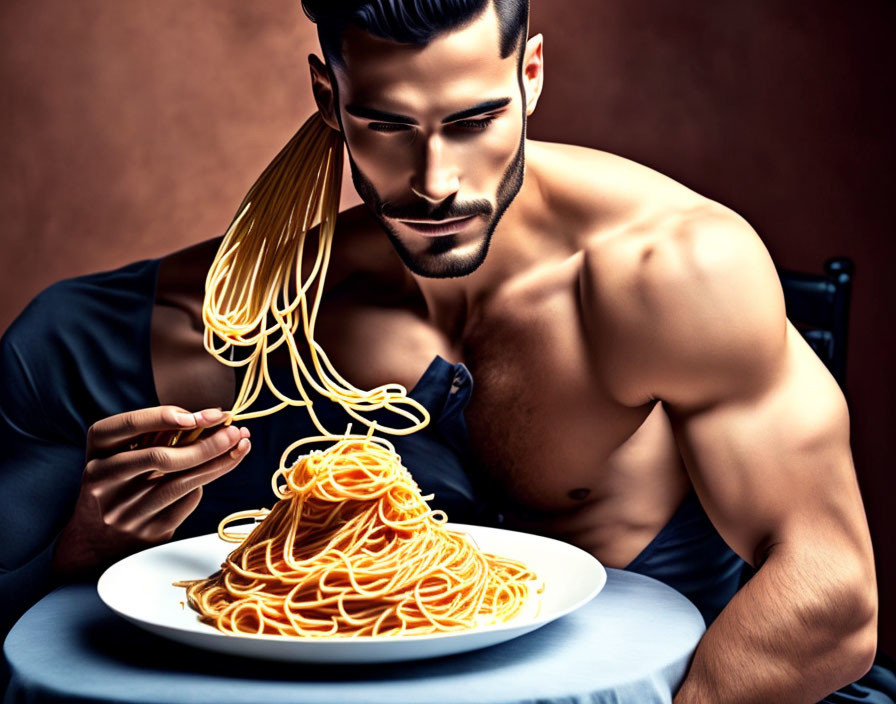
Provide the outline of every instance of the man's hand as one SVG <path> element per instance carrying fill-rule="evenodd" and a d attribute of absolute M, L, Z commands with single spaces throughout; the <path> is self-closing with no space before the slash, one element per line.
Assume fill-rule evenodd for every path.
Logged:
<path fill-rule="evenodd" d="M 250 450 L 249 430 L 232 426 L 208 430 L 226 420 L 226 414 L 215 408 L 193 414 L 175 406 L 161 406 L 115 415 L 97 422 L 88 430 L 85 465 L 80 492 L 71 518 L 63 530 L 56 547 L 53 568 L 57 576 L 69 576 L 105 565 L 116 558 L 141 548 L 168 540 L 199 503 L 203 486 L 235 468 Z M 163 439 L 181 431 L 185 434 L 202 434 L 195 442 L 181 446 L 168 446 Z M 145 437 L 153 438 L 148 446 Z"/>

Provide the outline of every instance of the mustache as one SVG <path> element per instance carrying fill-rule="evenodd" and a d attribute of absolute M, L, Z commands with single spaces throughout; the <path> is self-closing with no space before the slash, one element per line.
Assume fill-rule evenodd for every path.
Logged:
<path fill-rule="evenodd" d="M 384 201 L 379 209 L 381 215 L 394 219 L 425 220 L 439 221 L 479 215 L 491 216 L 493 208 L 487 200 L 477 200 L 459 203 L 450 199 L 433 208 L 427 201 L 419 201 L 411 204 L 398 206 Z"/>

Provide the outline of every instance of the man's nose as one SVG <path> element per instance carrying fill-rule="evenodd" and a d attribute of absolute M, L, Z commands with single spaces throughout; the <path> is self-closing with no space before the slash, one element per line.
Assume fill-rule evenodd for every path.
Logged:
<path fill-rule="evenodd" d="M 421 151 L 418 165 L 415 170 L 411 182 L 411 189 L 419 197 L 435 203 L 439 203 L 459 191 L 459 179 L 457 167 L 447 157 L 444 142 L 440 135 L 432 135 L 426 140 L 425 147 Z"/>

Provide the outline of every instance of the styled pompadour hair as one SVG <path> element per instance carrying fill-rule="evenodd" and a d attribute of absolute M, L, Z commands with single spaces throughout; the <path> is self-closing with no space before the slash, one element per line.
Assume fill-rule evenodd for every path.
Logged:
<path fill-rule="evenodd" d="M 520 44 L 521 34 L 524 42 L 528 31 L 529 0 L 302 0 L 303 11 L 316 24 L 321 48 L 328 63 L 342 66 L 341 44 L 343 35 L 348 26 L 354 25 L 378 37 L 401 43 L 425 46 L 438 34 L 461 28 L 478 16 L 490 2 L 496 7 L 500 30 L 500 55 L 502 59 L 511 55 Z"/>

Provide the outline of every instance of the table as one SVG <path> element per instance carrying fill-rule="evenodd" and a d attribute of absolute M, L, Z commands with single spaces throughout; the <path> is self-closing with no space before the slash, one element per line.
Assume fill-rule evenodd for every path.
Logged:
<path fill-rule="evenodd" d="M 94 585 L 69 585 L 52 592 L 26 613 L 12 629 L 3 647 L 12 675 L 3 704 L 56 702 L 119 701 L 146 704 L 245 704 L 292 702 L 307 704 L 451 704 L 561 701 L 565 704 L 584 702 L 668 702 L 681 683 L 694 650 L 706 627 L 698 611 L 685 597 L 654 579 L 610 568 L 605 589 L 584 608 L 513 641 L 470 653 L 416 662 L 357 666 L 297 665 L 256 661 L 195 650 L 146 633 L 115 615 L 98 598 Z"/>

